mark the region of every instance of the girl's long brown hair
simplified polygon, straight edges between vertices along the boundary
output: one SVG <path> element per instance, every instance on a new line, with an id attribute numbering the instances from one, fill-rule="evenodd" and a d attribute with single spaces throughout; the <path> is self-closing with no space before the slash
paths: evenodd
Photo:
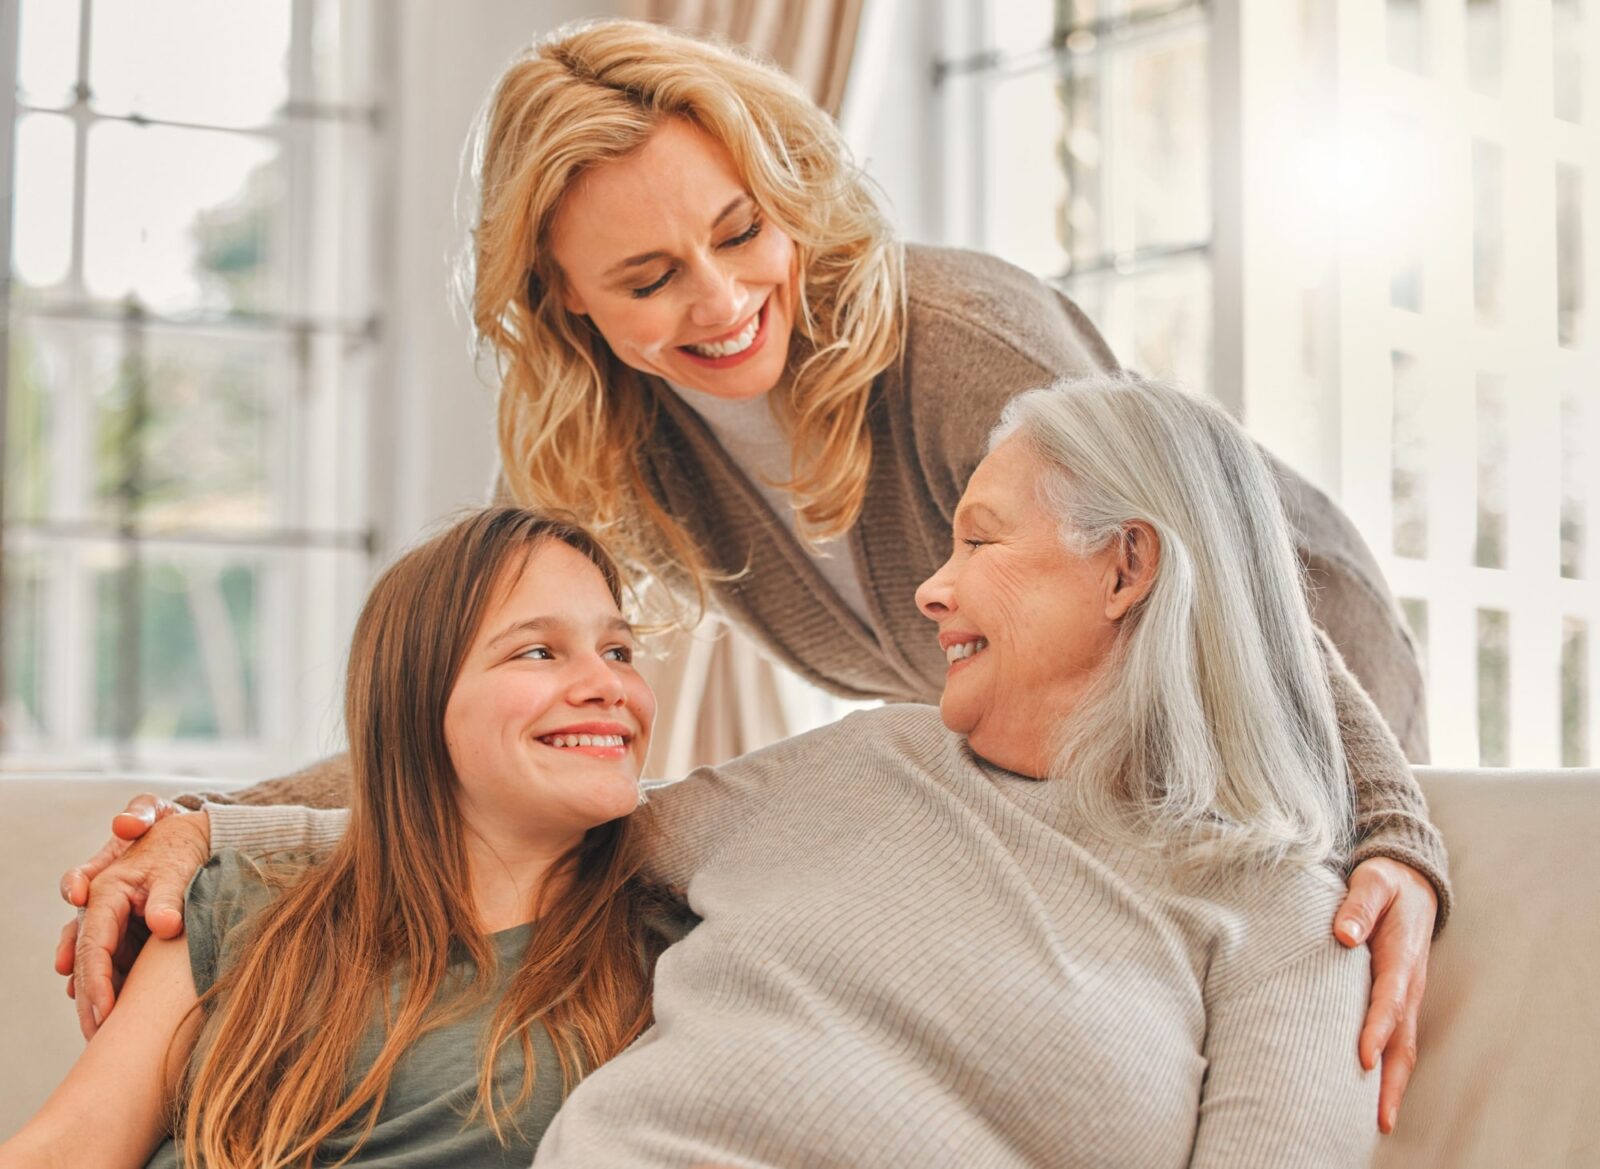
<path id="1" fill-rule="evenodd" d="M 345 708 L 353 784 L 350 824 L 335 852 L 248 922 L 248 941 L 237 961 L 201 1001 L 211 1014 L 177 1102 L 186 1169 L 264 1169 L 311 1165 L 319 1144 L 337 1131 L 371 1134 L 397 1062 L 422 1034 L 470 1008 L 493 986 L 494 948 L 476 924 L 453 769 L 443 731 L 445 703 L 494 593 L 543 541 L 561 540 L 594 561 L 620 605 L 620 574 L 604 549 L 583 529 L 546 514 L 511 508 L 480 511 L 400 558 L 375 584 L 356 626 L 349 661 Z M 645 924 L 651 894 L 639 883 L 635 816 L 594 828 L 557 868 L 573 876 L 563 892 L 541 900 L 534 938 L 493 1017 L 483 1044 L 477 1107 L 503 1142 L 510 1114 L 530 1096 L 536 1074 L 530 1028 L 544 1024 L 553 1040 L 565 1086 L 627 1045 L 650 1021 L 650 972 L 661 945 Z M 515 1099 L 494 1099 L 495 1057 L 513 1039 L 521 1045 L 524 1075 Z M 384 1029 L 382 1051 L 351 1088 L 348 1078 L 359 1039 L 381 1010 Z M 469 981 L 449 976 L 450 965 L 464 952 L 480 974 Z M 398 995 L 388 993 L 397 972 L 404 975 Z"/>

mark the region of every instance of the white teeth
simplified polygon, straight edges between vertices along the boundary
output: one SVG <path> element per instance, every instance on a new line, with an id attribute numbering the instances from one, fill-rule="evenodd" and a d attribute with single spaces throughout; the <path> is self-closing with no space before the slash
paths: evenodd
<path id="1" fill-rule="evenodd" d="M 556 735 L 542 736 L 541 740 L 549 745 L 560 748 L 585 747 L 621 747 L 625 745 L 625 738 L 620 735 Z"/>
<path id="2" fill-rule="evenodd" d="M 718 358 L 733 355 L 744 351 L 751 345 L 759 328 L 760 316 L 759 311 L 750 320 L 741 332 L 734 338 L 724 341 L 690 345 L 686 347 L 700 355 L 711 358 Z"/>
<path id="3" fill-rule="evenodd" d="M 980 638 L 974 641 L 962 643 L 950 646 L 946 650 L 947 664 L 953 664 L 972 656 L 988 646 L 987 639 Z"/>

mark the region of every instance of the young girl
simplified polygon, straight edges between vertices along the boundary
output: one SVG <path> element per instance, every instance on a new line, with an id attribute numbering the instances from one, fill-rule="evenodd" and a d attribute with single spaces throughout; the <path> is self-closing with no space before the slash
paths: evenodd
<path id="1" fill-rule="evenodd" d="M 478 513 L 402 557 L 375 585 L 357 624 L 350 654 L 345 713 L 354 785 L 350 830 L 324 864 L 259 868 L 235 853 L 213 859 L 187 893 L 187 942 L 152 940 L 132 969 L 120 1005 L 34 1120 L 0 1150 L 0 1166 L 243 1166 L 388 1163 L 403 1148 L 410 1164 L 525 1165 L 565 1093 L 579 1077 L 621 1050 L 649 1023 L 651 967 L 675 929 L 639 876 L 634 809 L 654 711 L 653 694 L 634 668 L 618 573 L 605 551 L 581 529 L 539 513 L 502 507 Z"/>

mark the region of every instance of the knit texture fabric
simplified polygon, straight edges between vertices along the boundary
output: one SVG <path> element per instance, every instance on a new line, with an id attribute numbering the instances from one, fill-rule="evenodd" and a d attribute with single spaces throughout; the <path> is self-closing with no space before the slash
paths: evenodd
<path id="1" fill-rule="evenodd" d="M 1116 370 L 1116 360 L 1093 326 L 1071 301 L 1026 272 L 987 255 L 947 249 L 907 247 L 907 343 L 902 361 L 877 378 L 868 412 L 873 454 L 865 505 L 847 540 L 872 618 L 864 623 L 837 595 L 757 489 L 720 446 L 700 416 L 661 383 L 655 429 L 642 457 L 651 492 L 686 526 L 714 569 L 743 575 L 715 589 L 718 606 L 780 662 L 817 685 L 847 697 L 937 703 L 947 665 L 932 626 L 917 610 L 913 592 L 948 556 L 951 521 L 964 486 L 986 451 L 987 435 L 1009 398 L 1059 377 Z M 1405 760 L 1426 761 L 1425 701 L 1420 669 L 1403 617 L 1369 549 L 1337 505 L 1290 469 L 1272 461 L 1307 578 L 1312 616 L 1337 648 L 1332 679 L 1357 799 L 1359 847 L 1356 861 L 1384 855 L 1408 864 L 1429 879 L 1439 897 L 1438 929 L 1449 917 L 1450 895 L 1445 849 Z M 348 800 L 341 762 L 334 761 L 237 796 L 246 802 L 338 806 Z"/>
<path id="2" fill-rule="evenodd" d="M 1336 944 L 1328 924 L 1344 888 L 1328 867 L 1281 867 L 1244 878 L 1213 875 L 1180 883 L 1160 857 L 1100 838 L 1075 817 L 1068 780 L 1030 780 L 983 763 L 923 705 L 884 706 L 715 768 L 653 793 L 652 875 L 683 891 L 704 922 L 657 963 L 654 1029 L 576 1089 L 539 1146 L 540 1169 L 663 1169 L 692 1166 L 909 1166 L 1014 1169 L 1077 1165 L 1151 1167 L 1366 1166 L 1375 1138 L 1377 1075 L 1360 1071 L 1356 1044 L 1368 996 L 1368 955 Z M 277 848 L 329 840 L 342 815 L 276 812 Z M 264 817 L 259 809 L 219 809 L 218 825 Z"/>

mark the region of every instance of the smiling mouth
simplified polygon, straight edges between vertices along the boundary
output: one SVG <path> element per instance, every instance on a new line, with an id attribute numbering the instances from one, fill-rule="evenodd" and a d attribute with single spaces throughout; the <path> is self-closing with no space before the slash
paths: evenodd
<path id="1" fill-rule="evenodd" d="M 969 659 L 988 647 L 987 639 L 979 638 L 973 641 L 960 643 L 949 646 L 945 651 L 948 665 L 952 666 Z"/>
<path id="2" fill-rule="evenodd" d="M 564 734 L 539 736 L 539 741 L 548 746 L 564 749 L 596 747 L 601 748 L 622 748 L 628 746 L 628 736 L 617 735 Z"/>
<path id="3" fill-rule="evenodd" d="M 757 348 L 764 338 L 768 309 L 771 302 L 770 296 L 735 335 L 720 340 L 680 346 L 680 350 L 699 364 L 733 364 Z"/>

